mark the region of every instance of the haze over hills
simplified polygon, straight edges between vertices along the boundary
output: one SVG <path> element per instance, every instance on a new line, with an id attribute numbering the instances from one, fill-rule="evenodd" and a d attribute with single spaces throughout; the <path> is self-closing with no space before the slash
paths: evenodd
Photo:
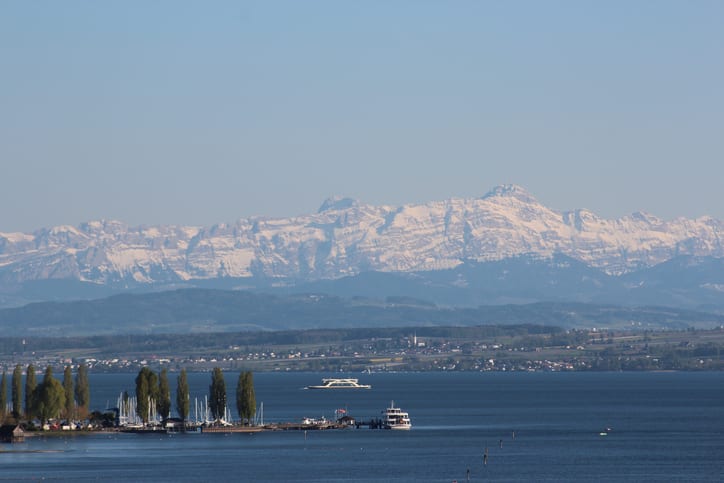
<path id="1" fill-rule="evenodd" d="M 693 328 L 710 329 L 724 325 L 724 315 L 672 308 L 648 307 L 624 307 L 608 305 L 547 302 L 543 303 L 468 307 L 439 307 L 412 298 L 390 297 L 384 300 L 361 298 L 346 298 L 316 294 L 301 294 L 284 296 L 238 291 L 198 289 L 183 289 L 158 293 L 125 294 L 89 301 L 35 303 L 16 308 L 0 309 L 0 333 L 20 337 L 79 336 L 121 334 L 175 334 L 332 328 L 339 329 L 356 328 L 511 325 L 534 325 L 565 328 L 597 329 L 678 330 Z"/>
<path id="2" fill-rule="evenodd" d="M 356 283 L 374 275 L 399 289 L 383 295 L 411 295 L 444 304 L 518 303 L 545 300 L 567 300 L 612 303 L 652 303 L 710 310 L 724 310 L 724 283 L 722 269 L 724 222 L 713 218 L 662 220 L 644 212 L 609 220 L 583 209 L 562 212 L 546 207 L 518 185 L 498 186 L 481 198 L 448 200 L 396 207 L 369 205 L 343 197 L 326 200 L 317 213 L 288 218 L 254 217 L 208 227 L 166 226 L 130 227 L 119 221 L 92 221 L 76 227 L 62 226 L 41 229 L 31 233 L 0 233 L 0 305 L 11 306 L 35 300 L 94 298 L 128 290 L 143 291 L 187 287 L 206 287 L 293 290 L 327 289 L 333 294 L 359 284 L 362 296 L 381 288 Z"/>

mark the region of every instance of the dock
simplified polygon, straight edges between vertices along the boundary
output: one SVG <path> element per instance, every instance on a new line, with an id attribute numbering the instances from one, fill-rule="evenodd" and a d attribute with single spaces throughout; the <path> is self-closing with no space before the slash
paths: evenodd
<path id="1" fill-rule="evenodd" d="M 211 425 L 205 424 L 199 425 L 189 423 L 185 429 L 177 426 L 125 426 L 115 429 L 120 432 L 149 434 L 190 432 L 213 433 L 258 433 L 268 431 L 307 431 L 338 430 L 354 428 L 389 429 L 382 419 L 356 420 L 348 416 L 334 420 L 305 418 L 299 422 L 281 422 L 269 423 L 262 425 L 250 426 L 235 424 L 215 424 Z"/>
<path id="2" fill-rule="evenodd" d="M 268 424 L 263 427 L 269 430 L 309 430 L 320 430 L 343 429 L 349 426 L 342 424 L 330 421 L 323 423 L 314 424 L 292 423 L 280 423 Z"/>
<path id="3" fill-rule="evenodd" d="M 371 429 L 387 429 L 387 427 L 381 419 L 372 419 L 367 421 L 355 421 L 354 425 L 356 429 L 361 429 L 359 428 L 365 427 Z"/>
<path id="4" fill-rule="evenodd" d="M 201 433 L 257 433 L 265 431 L 265 427 L 259 426 L 239 426 L 236 425 L 232 426 L 201 426 Z"/>

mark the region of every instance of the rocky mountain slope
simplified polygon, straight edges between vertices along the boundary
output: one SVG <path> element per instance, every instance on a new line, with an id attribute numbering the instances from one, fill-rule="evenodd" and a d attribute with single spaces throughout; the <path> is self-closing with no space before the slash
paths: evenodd
<path id="1" fill-rule="evenodd" d="M 349 199 L 328 199 L 316 214 L 287 218 L 254 217 L 208 227 L 166 226 L 131 227 L 117 221 L 93 221 L 77 226 L 59 226 L 28 233 L 0 233 L 0 293 L 8 294 L 32 282 L 52 280 L 88 282 L 97 287 L 180 286 L 193 281 L 236 280 L 239 286 L 254 286 L 260 283 L 294 284 L 342 278 L 368 272 L 412 273 L 446 270 L 472 263 L 494 262 L 522 256 L 548 260 L 559 254 L 609 275 L 621 275 L 665 262 L 681 255 L 724 257 L 724 222 L 711 218 L 663 220 L 649 214 L 637 213 L 610 221 L 584 209 L 563 213 L 544 206 L 521 187 L 508 185 L 497 187 L 481 198 L 449 200 L 397 207 L 369 205 Z"/>

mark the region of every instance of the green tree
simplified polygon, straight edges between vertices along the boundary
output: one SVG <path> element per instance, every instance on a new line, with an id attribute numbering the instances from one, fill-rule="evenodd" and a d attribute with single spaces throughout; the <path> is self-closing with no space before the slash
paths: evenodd
<path id="1" fill-rule="evenodd" d="M 176 408 L 179 416 L 184 423 L 188 417 L 190 409 L 190 393 L 187 378 L 186 369 L 182 369 L 177 379 L 176 404 Z"/>
<path id="2" fill-rule="evenodd" d="M 64 415 L 69 421 L 75 417 L 75 408 L 74 391 L 72 374 L 72 370 L 69 364 L 64 370 L 63 383 L 65 402 Z"/>
<path id="3" fill-rule="evenodd" d="M 149 367 L 143 367 L 139 372 L 136 378 L 136 395 L 137 403 L 136 412 L 145 424 L 149 421 L 151 411 L 155 409 L 158 398 L 158 386 L 156 374 Z"/>
<path id="4" fill-rule="evenodd" d="M 149 413 L 149 405 L 150 393 L 148 385 L 148 380 L 144 372 L 147 368 L 143 367 L 135 379 L 136 387 L 136 412 L 141 418 L 143 422 L 147 422 Z"/>
<path id="5" fill-rule="evenodd" d="M 29 364 L 26 371 L 25 394 L 25 416 L 27 420 L 32 420 L 34 416 L 34 412 L 35 402 L 34 404 L 35 391 L 37 384 L 36 380 L 35 369 L 33 365 Z"/>
<path id="6" fill-rule="evenodd" d="M 53 377 L 52 371 L 52 367 L 48 365 L 44 377 L 43 382 L 35 387 L 33 401 L 34 405 L 34 411 L 40 419 L 42 425 L 50 419 L 58 417 L 65 406 L 65 391 L 63 385 Z"/>
<path id="7" fill-rule="evenodd" d="M 255 415 L 256 411 L 255 391 L 253 381 L 253 374 L 249 371 L 242 371 L 239 376 L 236 395 L 237 410 L 241 419 L 244 424 L 250 425 Z"/>
<path id="8" fill-rule="evenodd" d="M 12 410 L 13 416 L 16 420 L 19 419 L 22 413 L 22 368 L 20 364 L 17 364 L 13 372 L 12 381 Z"/>
<path id="9" fill-rule="evenodd" d="M 212 382 L 210 386 L 209 407 L 213 418 L 216 420 L 222 419 L 225 413 L 226 405 L 226 390 L 224 378 L 221 368 L 215 367 L 212 373 Z"/>
<path id="10" fill-rule="evenodd" d="M 6 413 L 7 402 L 7 377 L 5 369 L 2 374 L 2 378 L 0 381 L 0 423 L 1 425 L 4 421 Z"/>
<path id="11" fill-rule="evenodd" d="M 237 412 L 243 425 L 244 419 L 243 413 L 244 403 L 243 398 L 245 377 L 244 379 L 245 372 L 241 371 L 238 378 L 237 382 L 236 391 L 236 404 Z"/>
<path id="12" fill-rule="evenodd" d="M 159 377 L 158 398 L 157 406 L 159 414 L 163 421 L 167 420 L 170 414 L 171 406 L 171 401 L 170 388 L 168 380 L 167 369 L 165 368 L 161 370 Z"/>
<path id="13" fill-rule="evenodd" d="M 90 404 L 90 389 L 88 375 L 88 368 L 86 364 L 82 364 L 78 367 L 78 371 L 76 375 L 75 392 L 75 399 L 77 403 L 79 416 L 84 418 L 88 415 Z"/>

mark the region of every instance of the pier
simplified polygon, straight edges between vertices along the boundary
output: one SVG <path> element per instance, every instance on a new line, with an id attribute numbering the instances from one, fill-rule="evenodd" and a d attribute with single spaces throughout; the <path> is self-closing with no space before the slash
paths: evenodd
<path id="1" fill-rule="evenodd" d="M 387 429 L 387 427 L 384 423 L 382 419 L 373 419 L 366 421 L 355 421 L 354 425 L 356 429 L 361 429 L 359 428 L 365 427 L 371 429 Z"/>
<path id="2" fill-rule="evenodd" d="M 266 430 L 266 428 L 261 426 L 239 426 L 236 425 L 232 426 L 201 426 L 201 433 L 258 433 Z"/>

